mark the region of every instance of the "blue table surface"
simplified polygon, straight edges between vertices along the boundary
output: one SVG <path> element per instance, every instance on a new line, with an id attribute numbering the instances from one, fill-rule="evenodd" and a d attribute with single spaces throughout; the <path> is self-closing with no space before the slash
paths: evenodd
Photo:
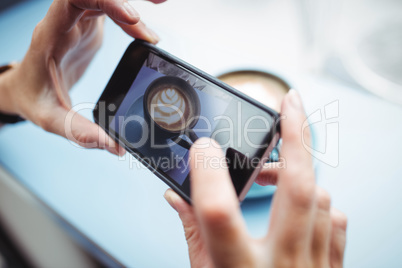
<path id="1" fill-rule="evenodd" d="M 27 122 L 14 126 L 6 126 L 0 130 L 0 162 L 12 171 L 18 179 L 44 201 L 80 230 L 124 264 L 131 267 L 189 267 L 189 262 L 184 234 L 177 215 L 168 205 L 162 196 L 167 186 L 130 156 L 119 158 L 104 151 L 78 148 L 62 138 L 45 132 L 31 123 Z M 345 263 L 347 267 L 400 267 L 402 263 L 400 248 L 402 241 L 400 204 L 402 200 L 402 167 L 399 162 L 402 157 L 401 128 L 402 108 L 384 101 L 362 90 L 339 84 L 327 79 L 321 79 L 298 75 L 290 75 L 294 83 L 298 85 L 308 112 L 312 112 L 333 101 L 339 101 L 339 165 L 333 167 L 317 162 L 318 183 L 332 194 L 333 204 L 349 215 L 348 243 Z M 108 19 L 106 23 L 104 44 L 84 76 L 71 93 L 73 103 L 95 103 L 100 95 L 125 49 L 132 40 Z M 45 14 L 51 2 L 46 0 L 24 2 L 0 13 L 0 61 L 6 63 L 13 60 L 21 60 L 28 47 L 34 26 Z M 149 24 L 155 24 L 163 39 L 161 46 L 207 71 L 215 74 L 227 67 L 227 63 L 210 63 L 209 57 L 193 56 L 195 48 L 200 48 L 192 38 L 171 39 L 181 31 L 169 31 L 155 21 Z M 271 198 L 245 202 L 242 208 L 250 234 L 257 237 L 265 234 L 268 224 Z M 324 138 L 325 129 L 316 132 L 320 144 Z M 215 46 L 200 42 L 213 55 Z M 80 112 L 91 119 L 91 109 Z M 173 0 L 172 7 L 164 3 L 166 11 L 175 7 Z M 143 12 L 146 17 L 150 13 L 145 5 Z M 200 5 L 201 1 L 195 1 L 194 5 Z M 226 52 L 218 49 L 219 53 Z"/>

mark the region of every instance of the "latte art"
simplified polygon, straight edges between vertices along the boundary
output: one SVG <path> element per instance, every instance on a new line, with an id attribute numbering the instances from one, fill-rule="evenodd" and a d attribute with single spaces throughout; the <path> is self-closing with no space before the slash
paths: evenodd
<path id="1" fill-rule="evenodd" d="M 185 128 L 188 124 L 187 120 L 190 114 L 187 100 L 180 90 L 172 86 L 163 85 L 155 89 L 150 97 L 148 108 L 153 119 L 158 125 L 168 130 L 173 131 L 179 131 Z"/>

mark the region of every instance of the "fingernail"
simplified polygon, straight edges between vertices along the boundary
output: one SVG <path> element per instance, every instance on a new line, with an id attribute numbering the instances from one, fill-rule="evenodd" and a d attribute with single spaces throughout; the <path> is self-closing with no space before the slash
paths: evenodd
<path id="1" fill-rule="evenodd" d="M 174 197 L 171 189 L 169 189 L 165 192 L 164 197 L 169 204 L 173 209 L 177 211 L 177 209 L 175 203 L 175 199 Z"/>
<path id="2" fill-rule="evenodd" d="M 135 10 L 133 6 L 127 1 L 125 3 L 124 1 L 124 5 L 123 3 L 125 9 L 129 16 L 131 16 L 133 18 L 137 18 L 139 19 L 140 17 L 139 13 Z"/>
<path id="3" fill-rule="evenodd" d="M 299 110 L 303 110 L 303 107 L 302 102 L 300 96 L 295 89 L 291 89 L 288 94 L 289 96 L 290 102 L 294 108 Z"/>

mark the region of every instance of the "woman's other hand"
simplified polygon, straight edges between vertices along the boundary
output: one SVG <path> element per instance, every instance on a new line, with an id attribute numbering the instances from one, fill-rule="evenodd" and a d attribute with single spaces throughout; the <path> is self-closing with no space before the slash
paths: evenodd
<path id="1" fill-rule="evenodd" d="M 297 267 L 338 268 L 342 267 L 346 238 L 346 228 L 347 220 L 344 214 L 331 207 L 329 194 L 315 184 L 315 178 L 311 156 L 303 147 L 301 129 L 306 117 L 298 94 L 293 91 L 286 96 L 282 106 L 282 115 L 287 116 L 281 122 L 283 144 L 281 150 L 281 156 L 286 162 L 286 168 L 262 172 L 263 176 L 268 177 L 265 181 L 277 182 L 278 187 L 274 198 L 271 213 L 269 230 L 266 236 L 259 239 L 250 238 L 240 209 L 238 200 L 227 169 L 207 164 L 212 158 L 224 158 L 222 151 L 216 143 L 208 139 L 200 139 L 191 150 L 191 186 L 193 207 L 190 206 L 174 192 L 170 189 L 166 192 L 165 197 L 173 208 L 178 212 L 183 224 L 189 248 L 191 267 L 270 267 L 293 268 Z M 305 133 L 305 139 L 309 139 L 309 133 Z"/>

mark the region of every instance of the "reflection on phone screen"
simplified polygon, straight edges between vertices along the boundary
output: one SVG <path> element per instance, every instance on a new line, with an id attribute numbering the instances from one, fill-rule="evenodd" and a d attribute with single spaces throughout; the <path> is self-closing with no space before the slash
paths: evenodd
<path id="1" fill-rule="evenodd" d="M 224 161 L 211 159 L 217 167 L 224 165 L 228 166 L 237 191 L 241 190 L 260 161 L 270 142 L 269 132 L 275 122 L 272 116 L 268 113 L 235 95 L 177 65 L 171 63 L 156 54 L 150 53 L 139 72 L 109 126 L 132 148 L 139 152 L 144 160 L 156 167 L 176 184 L 188 188 L 189 180 L 189 150 L 191 146 L 198 138 L 209 137 L 215 140 L 220 144 L 226 155 Z"/>

